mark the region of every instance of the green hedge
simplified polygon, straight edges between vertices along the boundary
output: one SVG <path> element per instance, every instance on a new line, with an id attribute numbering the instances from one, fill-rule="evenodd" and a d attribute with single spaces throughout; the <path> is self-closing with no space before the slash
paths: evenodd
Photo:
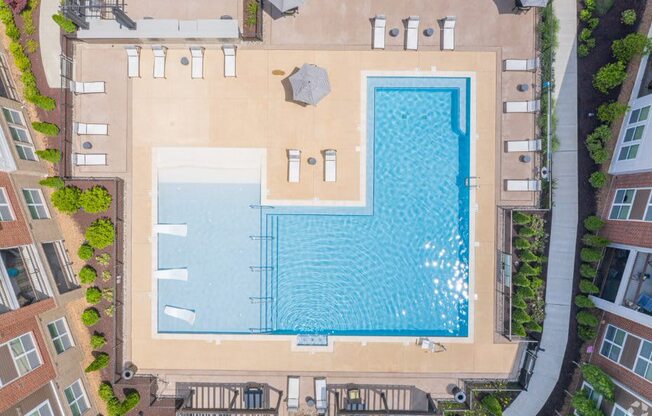
<path id="1" fill-rule="evenodd" d="M 592 234 L 585 234 L 582 239 L 583 243 L 587 245 L 593 247 L 599 248 L 603 248 L 610 244 L 610 240 L 601 236 L 596 235 Z"/>
<path id="2" fill-rule="evenodd" d="M 598 409 L 597 409 L 595 401 L 589 398 L 587 393 L 583 389 L 574 395 L 571 402 L 572 407 L 576 410 L 578 415 L 585 416 L 604 416 L 604 413 Z"/>
<path id="3" fill-rule="evenodd" d="M 596 89 L 604 94 L 608 94 L 612 89 L 621 85 L 625 80 L 627 76 L 625 64 L 620 61 L 613 63 L 609 63 L 600 68 L 593 78 L 593 85 Z"/>
<path id="4" fill-rule="evenodd" d="M 98 371 L 109 366 L 110 358 L 108 354 L 103 352 L 101 352 L 96 355 L 94 360 L 86 367 L 84 371 L 88 373 L 89 372 Z"/>
<path id="5" fill-rule="evenodd" d="M 115 231 L 114 226 L 111 220 L 106 218 L 102 218 L 95 221 L 90 225 L 86 231 L 85 236 L 88 243 L 93 247 L 97 249 L 102 249 L 113 244 L 115 237 Z"/>
<path id="6" fill-rule="evenodd" d="M 622 117 L 626 114 L 629 109 L 629 106 L 622 104 L 618 102 L 612 102 L 608 103 L 603 103 L 598 107 L 597 116 L 600 121 L 607 123 L 611 123 L 616 120 Z"/>
<path id="7" fill-rule="evenodd" d="M 589 182 L 593 188 L 599 189 L 605 186 L 608 180 L 607 176 L 604 172 L 600 171 L 596 171 L 591 174 L 589 178 Z"/>
<path id="8" fill-rule="evenodd" d="M 512 222 L 517 225 L 529 225 L 532 220 L 532 216 L 518 211 L 516 211 L 512 213 Z"/>
<path id="9" fill-rule="evenodd" d="M 122 416 L 126 414 L 136 407 L 140 401 L 140 396 L 138 392 L 134 390 L 127 392 L 125 399 L 122 403 L 115 395 L 111 384 L 107 382 L 103 382 L 100 386 L 98 393 L 100 397 L 107 405 L 108 416 Z"/>
<path id="10" fill-rule="evenodd" d="M 482 399 L 482 405 L 491 415 L 496 416 L 503 416 L 503 410 L 502 406 L 497 398 L 493 394 L 489 394 Z"/>
<path id="11" fill-rule="evenodd" d="M 649 51 L 650 47 L 652 46 L 651 41 L 647 36 L 641 33 L 631 33 L 625 37 L 625 38 L 613 41 L 612 48 L 613 55 L 619 62 L 627 63 L 635 57 L 640 56 Z"/>
<path id="12" fill-rule="evenodd" d="M 580 339 L 586 342 L 590 341 L 596 338 L 597 334 L 597 329 L 588 326 L 584 326 L 580 325 L 579 327 L 578 325 L 578 335 Z"/>

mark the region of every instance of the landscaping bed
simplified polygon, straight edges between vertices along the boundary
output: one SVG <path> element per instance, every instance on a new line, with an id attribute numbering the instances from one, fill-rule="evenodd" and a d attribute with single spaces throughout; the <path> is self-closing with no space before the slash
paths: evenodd
<path id="1" fill-rule="evenodd" d="M 260 0 L 243 0 L 243 27 L 242 36 L 244 40 L 262 40 L 262 27 L 263 19 L 262 8 Z"/>

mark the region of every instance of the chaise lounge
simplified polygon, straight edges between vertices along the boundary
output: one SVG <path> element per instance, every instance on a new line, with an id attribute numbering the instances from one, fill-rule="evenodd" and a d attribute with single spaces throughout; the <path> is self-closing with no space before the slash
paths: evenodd
<path id="1" fill-rule="evenodd" d="M 406 50 L 418 50 L 418 40 L 419 16 L 410 16 L 407 21 L 406 38 L 406 47 L 405 45 Z"/>
<path id="2" fill-rule="evenodd" d="M 384 15 L 376 15 L 374 19 L 373 34 L 373 49 L 385 49 L 385 40 L 386 18 Z"/>
<path id="3" fill-rule="evenodd" d="M 293 183 L 298 183 L 300 180 L 300 163 L 301 151 L 296 149 L 290 149 L 287 151 L 288 163 L 288 182 Z"/>

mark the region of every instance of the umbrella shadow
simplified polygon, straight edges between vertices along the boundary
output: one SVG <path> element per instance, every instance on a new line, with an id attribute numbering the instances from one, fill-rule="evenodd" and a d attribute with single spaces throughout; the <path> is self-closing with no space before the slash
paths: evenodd
<path id="1" fill-rule="evenodd" d="M 293 99 L 293 92 L 291 84 L 289 78 L 301 69 L 296 66 L 289 75 L 281 80 L 281 83 L 284 89 L 285 97 L 285 101 L 294 103 L 299 105 L 306 108 L 309 104 L 303 102 L 297 101 Z"/>

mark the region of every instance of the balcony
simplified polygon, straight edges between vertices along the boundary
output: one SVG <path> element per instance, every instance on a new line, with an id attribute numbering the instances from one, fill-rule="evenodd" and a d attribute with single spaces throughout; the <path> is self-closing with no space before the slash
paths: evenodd
<path id="1" fill-rule="evenodd" d="M 328 401 L 333 415 L 385 415 L 389 414 L 412 415 L 431 415 L 437 412 L 434 402 L 429 394 L 413 386 L 387 385 L 328 384 L 327 389 L 329 394 Z"/>
<path id="2" fill-rule="evenodd" d="M 640 312 L 652 316 L 652 279 L 649 278 L 652 276 L 652 253 L 640 253 L 639 251 L 636 255 L 632 269 L 623 298 L 623 305 Z"/>
<path id="3" fill-rule="evenodd" d="M 279 408 L 283 393 L 267 384 L 261 383 L 177 383 L 176 390 L 176 396 L 185 398 L 184 404 L 177 412 L 177 416 L 205 414 L 234 415 L 278 415 Z"/>
<path id="4" fill-rule="evenodd" d="M 33 246 L 20 246 L 18 247 L 0 249 L 0 313 L 11 311 L 37 302 L 51 297 L 51 291 L 45 279 Z"/>
<path id="5" fill-rule="evenodd" d="M 74 273 L 71 267 L 71 263 L 67 256 L 64 245 L 61 241 L 55 241 L 53 242 L 43 243 L 42 246 L 45 256 L 46 261 L 50 269 L 60 295 L 70 292 L 80 287 L 78 283 L 75 279 Z"/>

